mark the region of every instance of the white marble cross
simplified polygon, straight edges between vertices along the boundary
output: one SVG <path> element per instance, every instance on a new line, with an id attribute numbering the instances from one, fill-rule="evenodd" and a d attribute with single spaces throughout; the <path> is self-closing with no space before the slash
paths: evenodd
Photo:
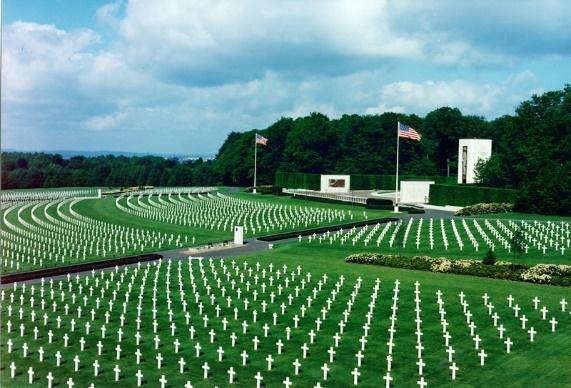
<path id="1" fill-rule="evenodd" d="M 449 368 L 451 371 L 452 376 L 452 380 L 455 380 L 456 378 L 456 374 L 459 369 L 456 365 L 456 364 L 454 361 L 449 367 Z"/>
<path id="2" fill-rule="evenodd" d="M 354 385 L 358 385 L 358 379 L 361 373 L 359 372 L 358 368 L 354 368 L 351 373 L 353 376 L 353 383 Z"/>
<path id="3" fill-rule="evenodd" d="M 233 367 L 230 367 L 227 372 L 229 376 L 229 383 L 232 384 L 233 384 L 234 380 L 234 375 L 235 377 L 236 372 L 235 372 Z"/>

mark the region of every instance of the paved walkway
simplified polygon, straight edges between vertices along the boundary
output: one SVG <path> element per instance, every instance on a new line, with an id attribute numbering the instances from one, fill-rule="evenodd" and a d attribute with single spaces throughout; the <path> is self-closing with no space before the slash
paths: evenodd
<path id="1" fill-rule="evenodd" d="M 246 239 L 244 245 L 235 245 L 231 242 L 224 246 L 221 242 L 210 247 L 206 246 L 180 248 L 156 252 L 152 252 L 163 256 L 164 259 L 185 260 L 189 257 L 221 258 L 225 258 L 242 256 L 264 251 L 269 249 L 270 244 L 274 244 L 297 241 L 297 237 L 292 237 L 269 242 L 261 241 L 256 238 L 252 238 Z M 424 214 L 393 213 L 392 217 L 402 218 L 403 220 L 425 218 L 439 218 L 450 219 L 454 217 L 453 212 L 436 207 L 431 209 L 426 209 Z M 91 270 L 75 273 L 71 276 L 91 274 Z M 66 278 L 68 275 L 59 275 L 51 278 L 45 278 L 57 280 Z M 118 266 L 119 268 L 135 266 L 139 264 L 128 264 Z M 40 281 L 36 279 L 24 282 L 19 282 L 19 284 L 26 283 L 34 283 Z M 0 288 L 5 288 L 13 286 L 10 284 L 2 284 Z M 330 230 L 338 230 L 341 226 L 332 226 Z M 102 270 L 96 270 L 97 273 Z M 114 268 L 115 266 L 106 269 Z"/>

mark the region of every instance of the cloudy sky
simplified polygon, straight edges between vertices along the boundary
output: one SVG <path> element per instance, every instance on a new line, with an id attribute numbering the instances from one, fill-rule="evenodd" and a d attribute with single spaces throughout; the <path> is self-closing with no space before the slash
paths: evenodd
<path id="1" fill-rule="evenodd" d="M 142 152 L 215 153 L 229 132 L 265 127 L 283 116 L 300 117 L 316 110 L 334 118 L 346 113 L 373 114 L 388 111 L 423 114 L 441 106 L 457 106 L 464 113 L 493 118 L 513 112 L 518 103 L 535 93 L 558 89 L 571 81 L 571 7 L 568 0 L 518 1 L 493 1 L 331 0 L 317 1 L 295 0 L 119 0 L 110 2 L 91 0 L 3 0 L 2 17 L 2 147 L 29 150 L 117 150 Z"/>

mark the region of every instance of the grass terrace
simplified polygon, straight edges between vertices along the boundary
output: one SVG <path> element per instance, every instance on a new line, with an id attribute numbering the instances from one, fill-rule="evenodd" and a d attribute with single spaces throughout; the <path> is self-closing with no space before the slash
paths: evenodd
<path id="1" fill-rule="evenodd" d="M 231 381 L 240 386 L 256 386 L 256 375 L 267 386 L 282 386 L 286 380 L 295 386 L 334 385 L 351 386 L 356 378 L 360 386 L 381 386 L 389 370 L 387 356 L 391 354 L 389 378 L 395 386 L 417 386 L 418 380 L 440 386 L 560 386 L 571 379 L 571 339 L 569 306 L 562 302 L 571 300 L 571 289 L 346 264 L 343 250 L 324 249 L 294 244 L 284 244 L 262 254 L 234 260 L 169 261 L 65 280 L 5 289 L 2 295 L 0 350 L 4 366 L 0 373 L 2 386 L 26 386 L 30 377 L 35 385 L 46 385 L 49 374 L 54 385 L 65 386 L 71 380 L 77 386 L 137 385 L 139 376 L 143 385 L 158 386 L 164 375 L 168 386 L 183 386 L 189 381 L 194 387 L 225 386 Z M 453 381 L 451 367 L 457 367 Z"/>

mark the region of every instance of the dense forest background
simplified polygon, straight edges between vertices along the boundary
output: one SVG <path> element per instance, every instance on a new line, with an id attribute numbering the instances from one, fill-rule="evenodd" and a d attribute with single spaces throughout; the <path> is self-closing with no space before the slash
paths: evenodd
<path id="1" fill-rule="evenodd" d="M 567 85 L 563 90 L 546 92 L 521 103 L 513 115 L 508 115 L 489 121 L 477 116 L 463 115 L 458 108 L 443 107 L 428 113 L 425 117 L 392 113 L 377 115 L 346 115 L 333 120 L 318 112 L 298 119 L 282 118 L 267 128 L 229 134 L 213 161 L 181 161 L 159 157 L 126 157 L 116 156 L 86 157 L 79 156 L 65 159 L 60 155 L 37 153 L 2 153 L 2 189 L 19 188 L 81 186 L 99 186 L 120 187 L 140 185 L 229 185 L 250 186 L 253 180 L 254 134 L 259 133 L 269 139 L 267 146 L 258 146 L 258 184 L 273 184 L 276 171 L 324 173 L 373 174 L 394 174 L 396 159 L 396 121 L 405 122 L 422 134 L 422 142 L 401 141 L 400 154 L 400 167 L 403 174 L 420 175 L 455 175 L 457 170 L 458 138 L 493 138 L 493 157 L 479 168 L 480 185 L 521 189 L 519 204 L 531 211 L 544 212 L 552 206 L 571 208 L 571 86 Z"/>

